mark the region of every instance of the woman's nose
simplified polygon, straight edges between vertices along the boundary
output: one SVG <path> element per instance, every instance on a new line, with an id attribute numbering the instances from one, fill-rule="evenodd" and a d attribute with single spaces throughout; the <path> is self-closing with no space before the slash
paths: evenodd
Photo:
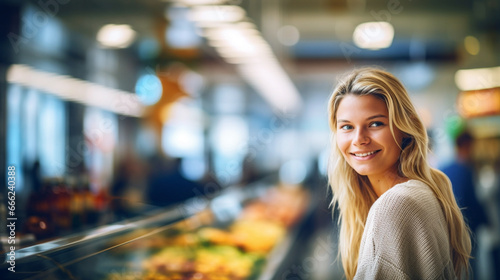
<path id="1" fill-rule="evenodd" d="M 356 145 L 365 145 L 369 143 L 370 142 L 370 138 L 369 137 L 364 129 L 357 129 L 355 133 L 354 143 Z"/>

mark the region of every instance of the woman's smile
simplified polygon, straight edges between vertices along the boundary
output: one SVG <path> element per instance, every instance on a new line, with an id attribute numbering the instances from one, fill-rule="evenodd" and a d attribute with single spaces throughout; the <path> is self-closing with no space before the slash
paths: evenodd
<path id="1" fill-rule="evenodd" d="M 374 150 L 376 151 L 364 152 L 352 152 L 351 155 L 355 158 L 359 160 L 367 160 L 372 158 L 375 157 L 376 154 L 382 150 Z"/>

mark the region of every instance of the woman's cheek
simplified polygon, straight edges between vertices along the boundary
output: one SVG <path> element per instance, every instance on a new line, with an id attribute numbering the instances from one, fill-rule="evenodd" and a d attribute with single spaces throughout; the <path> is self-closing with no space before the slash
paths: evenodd
<path id="1" fill-rule="evenodd" d="M 348 140 L 341 136 L 337 138 L 337 146 L 344 156 L 345 156 L 346 149 L 347 149 L 346 145 L 348 145 Z"/>

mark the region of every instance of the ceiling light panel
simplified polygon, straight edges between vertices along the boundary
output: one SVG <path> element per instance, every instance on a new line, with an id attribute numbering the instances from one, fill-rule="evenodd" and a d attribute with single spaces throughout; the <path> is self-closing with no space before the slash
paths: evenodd
<path id="1" fill-rule="evenodd" d="M 355 29 L 353 35 L 353 40 L 356 45 L 361 48 L 375 50 L 386 48 L 388 48 L 392 43 L 394 35 L 394 28 L 390 23 L 386 22 L 367 22 L 358 25 Z"/>
<path id="2" fill-rule="evenodd" d="M 97 40 L 102 46 L 112 48 L 125 48 L 129 46 L 135 39 L 136 33 L 129 25 L 121 25 L 109 24 L 102 27 L 98 32 L 97 36 Z"/>
<path id="3" fill-rule="evenodd" d="M 245 11 L 241 7 L 237 6 L 229 5 L 213 5 L 211 6 L 199 6 L 191 8 L 191 9 L 188 15 L 189 19 L 195 22 L 206 22 L 210 23 L 217 22 L 236 22 L 244 19 L 246 15 Z"/>
<path id="4" fill-rule="evenodd" d="M 455 75 L 455 82 L 457 86 L 460 90 L 465 91 L 485 89 L 500 87 L 500 66 L 496 66 L 498 67 L 484 68 L 468 69 L 458 70 Z"/>

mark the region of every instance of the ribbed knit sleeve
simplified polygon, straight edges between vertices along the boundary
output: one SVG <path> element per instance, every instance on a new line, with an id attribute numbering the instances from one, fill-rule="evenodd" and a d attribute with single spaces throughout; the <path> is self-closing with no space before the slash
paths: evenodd
<path id="1" fill-rule="evenodd" d="M 450 244 L 447 226 L 443 212 L 437 199 L 430 188 L 420 181 L 412 180 L 405 183 L 399 184 L 387 191 L 371 206 L 365 227 L 360 248 L 357 271 L 354 279 L 456 279 L 451 258 Z"/>

